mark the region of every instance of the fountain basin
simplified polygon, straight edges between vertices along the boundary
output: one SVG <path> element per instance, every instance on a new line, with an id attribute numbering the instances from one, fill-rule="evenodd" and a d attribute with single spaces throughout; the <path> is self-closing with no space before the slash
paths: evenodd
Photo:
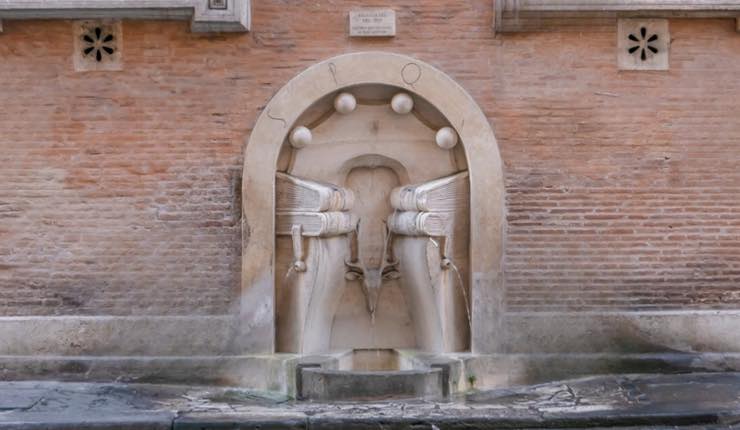
<path id="1" fill-rule="evenodd" d="M 424 367 L 424 363 L 418 363 L 411 357 L 403 355 L 394 349 L 355 349 L 340 356 L 338 360 L 338 371 L 377 372 L 388 371 L 413 370 L 418 367 Z"/>
<path id="2" fill-rule="evenodd" d="M 310 357 L 302 359 L 298 366 L 296 378 L 297 397 L 302 400 L 321 401 L 357 401 L 403 399 L 443 399 L 449 394 L 449 364 L 437 359 L 431 361 L 411 354 L 392 349 L 356 349 L 334 355 Z"/>

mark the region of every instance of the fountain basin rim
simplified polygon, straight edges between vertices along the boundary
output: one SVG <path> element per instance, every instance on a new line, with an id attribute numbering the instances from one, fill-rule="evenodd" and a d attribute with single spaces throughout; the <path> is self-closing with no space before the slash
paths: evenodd
<path id="1" fill-rule="evenodd" d="M 331 369 L 327 369 L 319 367 L 307 367 L 302 370 L 305 372 L 333 375 L 347 375 L 370 376 L 390 376 L 419 375 L 437 372 L 442 372 L 442 368 L 433 368 L 433 367 L 418 369 L 396 370 L 381 370 L 377 371 L 369 370 L 351 370 Z"/>

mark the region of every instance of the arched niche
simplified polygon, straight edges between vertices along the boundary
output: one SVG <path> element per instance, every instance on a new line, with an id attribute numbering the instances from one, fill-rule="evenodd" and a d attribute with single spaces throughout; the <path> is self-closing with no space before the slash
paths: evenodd
<path id="1" fill-rule="evenodd" d="M 283 276 L 282 270 L 276 269 L 275 227 L 276 173 L 279 156 L 288 134 L 306 112 L 319 101 L 347 88 L 378 85 L 401 89 L 424 100 L 436 110 L 458 134 L 466 156 L 470 188 L 469 282 L 472 321 L 470 347 L 473 353 L 490 353 L 498 350 L 503 304 L 503 280 L 501 272 L 504 232 L 504 193 L 501 161 L 494 135 L 485 116 L 471 97 L 451 78 L 428 64 L 406 56 L 376 51 L 343 55 L 318 63 L 292 79 L 270 101 L 256 123 L 245 151 L 243 178 L 243 251 L 240 320 L 246 353 L 275 353 L 275 285 L 277 277 Z"/>

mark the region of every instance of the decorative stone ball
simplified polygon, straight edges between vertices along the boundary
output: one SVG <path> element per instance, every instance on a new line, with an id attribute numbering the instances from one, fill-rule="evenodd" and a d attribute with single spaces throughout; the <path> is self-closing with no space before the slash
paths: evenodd
<path id="1" fill-rule="evenodd" d="M 343 92 L 335 97 L 334 104 L 335 110 L 341 114 L 348 114 L 355 110 L 357 103 L 355 97 L 351 93 Z"/>
<path id="2" fill-rule="evenodd" d="M 405 114 L 410 113 L 414 106 L 414 102 L 412 98 L 409 94 L 405 93 L 398 93 L 393 96 L 391 102 L 391 106 L 394 112 L 401 114 Z"/>
<path id="3" fill-rule="evenodd" d="M 451 149 L 457 144 L 458 140 L 458 136 L 456 132 L 450 127 L 444 127 L 439 129 L 435 136 L 436 143 L 440 148 L 445 149 Z"/>
<path id="4" fill-rule="evenodd" d="M 302 148 L 311 143 L 312 138 L 312 134 L 310 130 L 306 127 L 302 126 L 297 126 L 299 127 L 294 128 L 290 135 L 289 140 L 291 144 L 294 148 Z"/>

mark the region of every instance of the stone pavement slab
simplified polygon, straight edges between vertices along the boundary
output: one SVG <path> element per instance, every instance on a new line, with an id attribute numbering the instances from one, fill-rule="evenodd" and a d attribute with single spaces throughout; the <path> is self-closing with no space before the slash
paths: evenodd
<path id="1" fill-rule="evenodd" d="M 121 430 L 138 429 L 212 430 L 235 429 L 303 429 L 318 430 L 341 429 L 410 429 L 421 430 L 509 428 L 584 428 L 729 429 L 740 430 L 740 374 L 731 373 L 676 375 L 618 375 L 584 378 L 523 387 L 474 392 L 449 402 L 411 401 L 394 401 L 367 403 L 314 403 L 290 401 L 283 395 L 229 387 L 180 386 L 110 383 L 0 382 L 0 429 L 114 429 Z"/>
<path id="2" fill-rule="evenodd" d="M 0 387 L 0 411 L 19 409 L 29 409 L 37 402 L 42 399 L 47 390 L 45 389 L 34 389 L 32 388 L 24 389 Z"/>
<path id="3" fill-rule="evenodd" d="M 41 382 L 2 382 L 0 386 L 1 400 L 10 399 L 5 403 L 0 403 L 0 429 L 54 429 L 63 430 L 80 429 L 149 430 L 170 429 L 175 416 L 174 412 L 164 409 L 153 400 L 152 394 L 168 393 L 167 387 L 158 387 L 149 392 L 121 384 L 104 384 Z"/>
<path id="4" fill-rule="evenodd" d="M 303 430 L 308 428 L 308 417 L 303 413 L 293 413 L 283 412 L 271 414 L 263 412 L 254 414 L 223 414 L 201 414 L 203 413 L 188 414 L 175 420 L 173 429 L 180 430 L 215 430 L 248 429 L 273 430 Z"/>

